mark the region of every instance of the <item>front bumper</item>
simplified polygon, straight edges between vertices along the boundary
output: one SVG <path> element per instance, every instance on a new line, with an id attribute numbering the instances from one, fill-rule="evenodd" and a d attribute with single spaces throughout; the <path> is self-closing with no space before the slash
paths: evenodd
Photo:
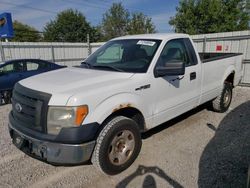
<path id="1" fill-rule="evenodd" d="M 95 146 L 95 141 L 91 141 L 81 144 L 66 144 L 41 140 L 26 135 L 16 129 L 9 123 L 9 128 L 10 136 L 12 137 L 14 145 L 24 152 L 25 153 L 33 157 L 46 162 L 54 164 L 70 165 L 83 163 L 89 160 L 92 154 L 93 150 Z"/>

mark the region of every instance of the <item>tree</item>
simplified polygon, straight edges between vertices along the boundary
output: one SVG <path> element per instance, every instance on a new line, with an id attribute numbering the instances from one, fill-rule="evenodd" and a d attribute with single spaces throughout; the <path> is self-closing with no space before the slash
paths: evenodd
<path id="1" fill-rule="evenodd" d="M 179 6 L 176 9 L 177 12 L 175 16 L 170 18 L 169 24 L 175 27 L 175 31 L 178 32 L 182 32 L 186 33 L 193 34 L 197 33 L 197 24 L 197 20 L 195 20 L 196 16 L 195 13 L 196 13 L 195 9 L 196 5 L 195 4 L 195 0 L 189 0 L 183 1 L 183 0 L 179 2 Z"/>
<path id="2" fill-rule="evenodd" d="M 142 13 L 133 13 L 132 16 L 131 20 L 129 21 L 128 28 L 128 34 L 138 34 L 151 33 L 155 33 L 155 27 L 153 23 L 152 24 L 152 19 L 148 17 Z"/>
<path id="3" fill-rule="evenodd" d="M 176 32 L 179 32 L 191 34 L 211 33 L 220 32 L 225 32 L 242 30 L 246 30 L 250 27 L 248 26 L 249 18 L 249 14 L 245 10 L 247 5 L 244 0 L 181 0 L 179 5 L 176 9 L 177 12 L 175 16 L 170 19 L 169 24 L 173 26 Z"/>
<path id="4" fill-rule="evenodd" d="M 14 38 L 10 40 L 16 42 L 36 42 L 41 41 L 42 38 L 40 33 L 34 28 L 28 25 L 22 23 L 16 20 L 13 23 L 14 34 Z"/>
<path id="5" fill-rule="evenodd" d="M 246 11 L 250 17 L 250 0 L 246 0 L 246 6 L 245 4 L 246 8 Z"/>
<path id="6" fill-rule="evenodd" d="M 92 42 L 101 42 L 105 41 L 104 38 L 104 37 L 101 30 L 101 26 L 97 26 L 92 28 L 92 32 L 90 40 Z"/>
<path id="7" fill-rule="evenodd" d="M 248 26 L 250 29 L 250 18 L 249 20 L 250 16 L 250 0 L 245 0 L 245 10 L 244 10 L 248 15 Z M 244 4 L 243 5 L 244 7 Z"/>
<path id="8" fill-rule="evenodd" d="M 102 24 L 101 26 L 103 35 L 105 40 L 108 40 L 112 38 L 122 36 L 128 34 L 134 34 L 151 33 L 155 33 L 155 27 L 150 18 L 142 13 L 138 12 L 139 13 L 131 13 L 126 9 L 123 7 L 122 3 L 113 3 L 111 7 L 103 16 Z"/>
<path id="9" fill-rule="evenodd" d="M 45 41 L 58 42 L 86 42 L 87 40 L 87 34 L 91 35 L 90 36 L 91 42 L 99 41 L 99 37 L 98 30 L 90 25 L 86 20 L 85 16 L 80 12 L 76 10 L 71 9 L 67 9 L 67 10 L 61 12 L 56 16 L 55 20 L 48 22 L 44 28 L 44 39 Z"/>
<path id="10" fill-rule="evenodd" d="M 201 0 L 197 2 L 197 6 L 194 8 L 196 24 L 196 32 L 199 33 L 211 33 L 227 31 L 226 29 L 222 29 L 222 27 L 223 27 L 229 23 L 225 23 L 222 18 L 223 10 L 224 8 L 221 0 Z M 226 12 L 223 16 L 225 16 Z"/>
<path id="11" fill-rule="evenodd" d="M 221 16 L 225 15 L 226 16 L 221 19 L 229 24 L 223 25 L 222 25 L 224 28 L 224 30 L 234 31 L 241 30 L 246 30 L 250 28 L 248 24 L 249 20 L 250 20 L 250 16 L 247 12 L 246 9 L 247 4 L 246 4 L 245 0 L 224 0 L 223 9 L 223 13 Z"/>
<path id="12" fill-rule="evenodd" d="M 103 34 L 105 39 L 110 39 L 115 37 L 122 36 L 127 34 L 128 25 L 129 21 L 129 13 L 122 5 L 122 3 L 113 3 L 111 7 L 103 16 L 102 24 L 102 28 Z"/>

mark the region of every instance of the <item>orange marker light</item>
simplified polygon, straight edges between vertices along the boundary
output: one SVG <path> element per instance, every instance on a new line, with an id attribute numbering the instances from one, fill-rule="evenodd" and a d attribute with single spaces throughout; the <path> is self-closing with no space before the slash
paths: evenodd
<path id="1" fill-rule="evenodd" d="M 83 120 L 84 120 L 88 113 L 88 106 L 79 106 L 81 107 L 77 107 L 76 112 L 75 124 L 79 126 L 80 126 Z"/>

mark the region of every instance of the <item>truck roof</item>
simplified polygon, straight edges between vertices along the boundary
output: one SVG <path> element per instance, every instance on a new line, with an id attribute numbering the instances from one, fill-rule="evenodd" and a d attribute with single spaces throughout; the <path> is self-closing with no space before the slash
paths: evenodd
<path id="1" fill-rule="evenodd" d="M 155 39 L 164 40 L 170 38 L 177 38 L 188 37 L 190 36 L 186 34 L 176 33 L 156 33 L 152 34 L 147 34 L 133 35 L 129 35 L 116 38 L 112 39 L 115 40 L 132 39 Z"/>

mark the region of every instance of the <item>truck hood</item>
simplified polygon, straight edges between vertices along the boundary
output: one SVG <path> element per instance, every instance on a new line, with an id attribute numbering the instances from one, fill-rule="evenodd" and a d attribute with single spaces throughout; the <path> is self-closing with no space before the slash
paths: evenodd
<path id="1" fill-rule="evenodd" d="M 56 94 L 58 101 L 62 101 L 67 102 L 68 98 L 73 95 L 77 94 L 79 92 L 85 92 L 102 87 L 106 87 L 112 84 L 116 83 L 120 83 L 128 80 L 135 73 L 128 73 L 109 71 L 97 70 L 82 68 L 71 67 L 71 68 L 60 69 L 58 70 L 52 71 L 34 76 L 23 80 L 19 82 L 23 86 L 31 89 L 40 91 L 54 95 Z"/>

